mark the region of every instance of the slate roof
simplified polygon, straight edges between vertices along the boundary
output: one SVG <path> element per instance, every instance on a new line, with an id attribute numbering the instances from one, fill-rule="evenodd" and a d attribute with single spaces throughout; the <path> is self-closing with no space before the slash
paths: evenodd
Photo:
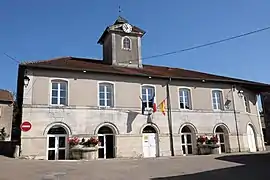
<path id="1" fill-rule="evenodd" d="M 44 61 L 28 62 L 20 65 L 30 68 L 40 68 L 60 70 L 83 71 L 114 74 L 130 76 L 141 76 L 150 77 L 148 76 L 159 78 L 169 78 L 183 80 L 192 80 L 214 82 L 224 82 L 232 84 L 239 84 L 246 87 L 251 88 L 258 89 L 256 90 L 270 91 L 270 85 L 262 83 L 256 82 L 240 79 L 222 76 L 206 73 L 190 70 L 180 68 L 176 68 L 160 66 L 147 65 L 143 65 L 143 68 L 131 68 L 112 65 L 107 64 L 100 60 L 72 57 L 62 57 Z"/>
<path id="2" fill-rule="evenodd" d="M 121 24 L 128 23 L 128 21 L 124 18 L 120 16 L 119 16 L 116 21 L 115 21 L 113 25 L 107 27 L 103 33 L 98 41 L 98 44 L 103 44 L 104 42 L 103 43 L 105 36 L 107 36 L 107 35 L 110 30 L 110 28 L 111 26 Z M 145 31 L 136 26 L 132 25 L 132 32 L 134 33 L 138 33 L 140 34 L 136 34 L 142 36 L 145 34 Z"/>
<path id="3" fill-rule="evenodd" d="M 11 92 L 8 92 L 10 91 L 0 89 L 0 101 L 13 101 L 13 94 L 12 96 Z"/>

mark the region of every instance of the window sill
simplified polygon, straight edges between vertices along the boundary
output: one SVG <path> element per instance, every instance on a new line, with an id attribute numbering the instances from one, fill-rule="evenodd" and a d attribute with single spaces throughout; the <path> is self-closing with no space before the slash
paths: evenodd
<path id="1" fill-rule="evenodd" d="M 215 112 L 224 112 L 226 110 L 216 109 L 211 109 Z"/>
<path id="2" fill-rule="evenodd" d="M 55 107 L 67 107 L 69 105 L 56 104 L 50 104 L 50 106 Z"/>
<path id="3" fill-rule="evenodd" d="M 114 109 L 114 107 L 106 106 L 98 106 L 99 109 Z"/>
<path id="4" fill-rule="evenodd" d="M 127 51 L 131 51 L 131 49 L 127 48 L 122 48 L 122 50 Z"/>
<path id="5" fill-rule="evenodd" d="M 190 112 L 191 111 L 195 111 L 192 109 L 181 109 L 181 108 L 178 110 L 182 111 L 186 111 Z"/>

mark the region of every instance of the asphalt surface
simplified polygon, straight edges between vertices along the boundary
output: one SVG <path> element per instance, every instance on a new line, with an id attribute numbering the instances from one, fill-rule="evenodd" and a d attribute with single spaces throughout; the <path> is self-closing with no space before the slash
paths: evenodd
<path id="1" fill-rule="evenodd" d="M 228 154 L 224 156 L 198 156 L 176 157 L 172 158 L 168 157 L 152 159 L 145 159 L 129 160 L 119 159 L 107 160 L 85 161 L 55 161 L 33 160 L 23 160 L 0 157 L 0 180 L 13 180 L 17 179 L 28 180 L 101 180 L 109 179 L 112 180 L 183 180 L 205 180 L 214 179 L 223 180 L 228 179 L 232 180 L 237 179 L 249 180 L 266 179 L 270 179 L 270 176 L 268 172 L 270 165 L 270 153 L 257 153 L 255 154 Z"/>

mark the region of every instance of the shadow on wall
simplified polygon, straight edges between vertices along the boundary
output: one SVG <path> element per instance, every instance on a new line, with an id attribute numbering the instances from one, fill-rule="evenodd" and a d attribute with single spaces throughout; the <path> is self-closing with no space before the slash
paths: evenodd
<path id="1" fill-rule="evenodd" d="M 134 121 L 139 113 L 133 111 L 129 111 L 128 113 L 127 122 L 127 133 L 130 133 L 132 130 L 132 125 Z"/>
<path id="2" fill-rule="evenodd" d="M 270 179 L 270 172 L 269 174 L 270 166 L 270 153 L 267 153 L 263 154 L 258 154 L 242 155 L 238 155 L 226 156 L 215 158 L 219 160 L 231 162 L 243 164 L 242 166 L 238 166 L 230 168 L 219 169 L 215 170 L 202 172 L 193 174 L 174 176 L 168 177 L 164 177 L 152 178 L 152 180 L 210 180 L 214 179 L 221 180 L 237 180 L 241 179 L 246 180 L 257 180 Z"/>

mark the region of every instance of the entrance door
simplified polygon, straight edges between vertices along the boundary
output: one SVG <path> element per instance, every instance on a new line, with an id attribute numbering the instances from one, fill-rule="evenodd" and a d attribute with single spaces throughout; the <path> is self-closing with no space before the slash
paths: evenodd
<path id="1" fill-rule="evenodd" d="M 98 158 L 102 158 L 106 159 L 106 136 L 101 134 L 102 135 L 98 135 L 98 139 L 100 143 L 98 149 Z"/>
<path id="2" fill-rule="evenodd" d="M 157 150 L 156 143 L 156 133 L 146 133 L 144 134 L 143 135 L 143 151 L 144 157 L 156 157 L 156 148 Z"/>
<path id="3" fill-rule="evenodd" d="M 193 143 L 194 141 L 193 142 L 194 135 L 193 137 L 194 131 L 191 127 L 188 127 L 187 125 L 185 126 L 181 129 L 181 142 L 183 155 L 192 154 L 193 154 Z"/>
<path id="4" fill-rule="evenodd" d="M 157 142 L 157 133 L 155 129 L 151 126 L 149 125 L 144 128 L 142 134 L 143 132 L 143 140 L 142 138 L 143 144 L 143 156 L 146 157 L 157 157 L 158 155 L 158 150 L 157 152 L 158 147 Z"/>
<path id="5" fill-rule="evenodd" d="M 225 147 L 225 138 L 224 133 L 216 133 L 216 134 L 218 138 L 218 139 L 217 145 L 219 145 L 219 149 L 217 150 L 219 150 L 219 154 L 224 153 L 226 152 Z"/>
<path id="6" fill-rule="evenodd" d="M 216 137 L 217 135 L 218 140 L 217 145 L 219 145 L 218 152 L 219 150 L 219 154 L 224 153 L 228 152 L 227 151 L 228 146 L 227 148 L 229 142 L 228 139 L 228 132 L 226 128 L 224 126 L 220 125 L 221 126 L 216 127 L 215 132 Z"/>
<path id="7" fill-rule="evenodd" d="M 67 156 L 67 136 L 65 135 L 48 135 L 47 138 L 47 142 L 48 146 L 47 151 L 48 149 L 47 155 L 47 159 L 50 160 L 65 160 Z"/>
<path id="8" fill-rule="evenodd" d="M 247 135 L 249 148 L 250 152 L 255 152 L 257 151 L 256 146 L 256 144 L 254 132 L 252 127 L 250 126 L 252 125 L 248 125 L 247 128 Z"/>
<path id="9" fill-rule="evenodd" d="M 193 153 L 193 149 L 192 146 L 193 148 L 192 141 L 192 134 L 186 133 L 184 134 L 182 134 L 181 137 L 182 143 L 182 147 L 183 153 L 184 155 L 191 154 Z"/>
<path id="10" fill-rule="evenodd" d="M 115 156 L 115 136 L 111 128 L 104 126 L 100 128 L 98 132 L 98 138 L 100 143 L 98 147 L 98 158 L 106 159 L 110 158 L 114 158 Z"/>
<path id="11" fill-rule="evenodd" d="M 68 134 L 66 130 L 62 126 L 56 125 L 49 129 L 47 137 L 47 159 L 50 160 L 64 160 L 67 158 L 68 150 L 68 141 L 67 143 Z"/>

